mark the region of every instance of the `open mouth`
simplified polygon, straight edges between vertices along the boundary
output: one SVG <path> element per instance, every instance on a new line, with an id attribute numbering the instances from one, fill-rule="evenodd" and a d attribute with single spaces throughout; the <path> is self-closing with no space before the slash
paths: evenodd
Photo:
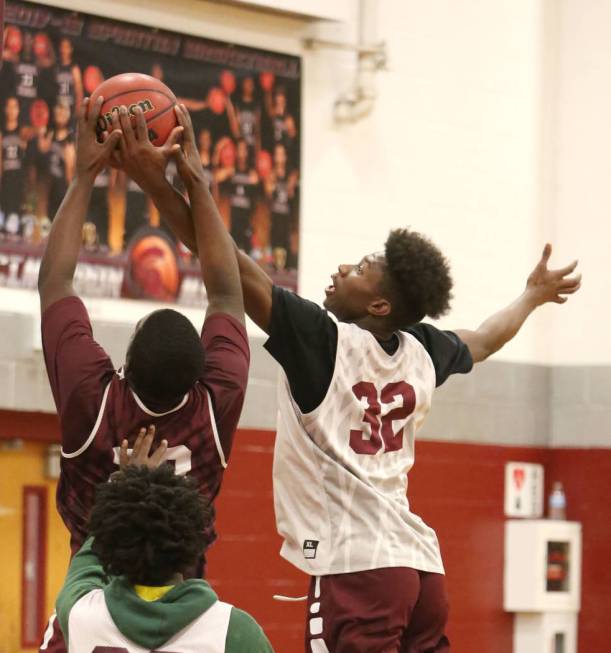
<path id="1" fill-rule="evenodd" d="M 328 297 L 329 296 L 335 293 L 336 291 L 335 285 L 331 284 L 325 288 L 325 293 Z"/>

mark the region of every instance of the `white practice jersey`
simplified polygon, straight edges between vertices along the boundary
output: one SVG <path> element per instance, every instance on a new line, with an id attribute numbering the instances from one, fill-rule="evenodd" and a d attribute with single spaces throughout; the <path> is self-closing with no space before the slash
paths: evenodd
<path id="1" fill-rule="evenodd" d="M 68 625 L 69 641 L 68 653 L 92 653 L 113 650 L 129 653 L 150 653 L 150 649 L 141 646 L 124 636 L 114 623 L 106 605 L 103 589 L 96 589 L 86 594 L 76 602 L 70 612 Z M 158 649 L 158 653 L 224 653 L 232 606 L 226 603 L 217 601 L 198 618 L 180 631 Z"/>
<path id="2" fill-rule="evenodd" d="M 279 416 L 274 459 L 274 495 L 277 527 L 284 540 L 281 555 L 309 575 L 323 575 L 397 566 L 444 573 L 436 533 L 410 510 L 407 495 L 407 475 L 414 462 L 414 437 L 430 408 L 437 377 L 432 360 L 422 344 L 411 334 L 399 332 L 399 349 L 392 355 L 387 354 L 371 333 L 352 324 L 339 323 L 334 375 L 323 402 L 311 413 L 303 414 L 292 397 L 288 381 L 284 375 L 279 390 Z"/>

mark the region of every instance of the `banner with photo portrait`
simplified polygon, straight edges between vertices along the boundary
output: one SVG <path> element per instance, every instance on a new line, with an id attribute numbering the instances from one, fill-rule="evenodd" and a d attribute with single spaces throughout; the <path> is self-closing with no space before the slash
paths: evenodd
<path id="1" fill-rule="evenodd" d="M 301 64 L 298 57 L 185 35 L 33 3 L 9 0 L 6 4 L 2 68 L 0 72 L 0 286 L 35 288 L 41 256 L 52 221 L 75 172 L 75 118 L 83 100 L 104 80 L 124 72 L 145 73 L 163 81 L 189 109 L 194 124 L 203 169 L 227 227 L 239 247 L 256 260 L 279 285 L 296 289 L 299 255 L 300 139 Z M 97 177 L 82 234 L 83 242 L 75 279 L 77 291 L 84 296 L 141 298 L 199 306 L 206 300 L 197 260 L 180 244 L 143 191 L 121 171 L 110 167 Z M 185 192 L 173 161 L 169 162 L 165 177 L 181 192 Z"/>

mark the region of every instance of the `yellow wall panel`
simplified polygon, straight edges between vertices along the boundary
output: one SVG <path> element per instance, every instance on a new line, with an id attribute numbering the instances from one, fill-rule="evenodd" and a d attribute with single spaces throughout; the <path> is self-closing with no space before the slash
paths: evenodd
<path id="1" fill-rule="evenodd" d="M 45 487 L 47 491 L 46 579 L 45 583 L 47 616 L 51 614 L 56 595 L 63 581 L 69 558 L 69 542 L 68 533 L 56 511 L 55 504 L 56 481 L 46 479 L 44 473 L 47 444 L 28 442 L 16 447 L 11 442 L 5 442 L 0 445 L 0 558 L 3 562 L 3 580 L 0 595 L 0 653 L 26 653 L 37 649 L 21 649 L 22 532 L 22 512 L 23 486 L 30 485 Z"/>

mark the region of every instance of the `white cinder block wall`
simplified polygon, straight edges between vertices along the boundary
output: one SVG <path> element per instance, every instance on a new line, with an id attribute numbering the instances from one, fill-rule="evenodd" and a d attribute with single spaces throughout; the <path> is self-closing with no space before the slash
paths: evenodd
<path id="1" fill-rule="evenodd" d="M 566 307 L 548 307 L 531 320 L 521 335 L 502 352 L 501 360 L 550 364 L 609 362 L 611 351 L 600 347 L 611 321 L 605 303 L 609 288 L 603 259 L 611 231 L 605 210 L 611 208 L 606 172 L 611 62 L 611 0 L 426 0 L 379 0 L 375 32 L 388 43 L 389 69 L 376 75 L 377 100 L 373 114 L 359 123 L 339 127 L 332 121 L 332 106 L 340 91 L 349 86 L 354 72 L 354 55 L 336 50 L 304 50 L 301 39 L 314 34 L 347 39 L 355 36 L 355 24 L 318 24 L 201 0 L 176 0 L 170 14 L 164 0 L 45 0 L 49 4 L 303 56 L 303 182 L 300 284 L 302 294 L 317 301 L 337 265 L 381 248 L 389 228 L 408 224 L 431 235 L 452 260 L 456 288 L 453 312 L 441 323 L 449 328 L 472 327 L 519 293 L 545 239 L 554 240 L 558 253 L 555 262 L 578 254 L 588 275 L 583 293 Z M 150 308 L 141 305 L 116 311 L 110 302 L 90 303 L 99 333 L 112 332 L 113 353 L 119 357 L 135 320 Z M 0 305 L 32 315 L 36 302 L 22 293 L 0 289 Z M 267 365 L 258 392 L 270 393 Z M 0 397 L 13 397 L 14 390 L 4 387 Z M 257 386 L 258 370 L 254 367 L 253 380 Z M 7 366 L 12 354 L 3 352 Z M 110 319 L 113 329 L 103 326 Z"/>

